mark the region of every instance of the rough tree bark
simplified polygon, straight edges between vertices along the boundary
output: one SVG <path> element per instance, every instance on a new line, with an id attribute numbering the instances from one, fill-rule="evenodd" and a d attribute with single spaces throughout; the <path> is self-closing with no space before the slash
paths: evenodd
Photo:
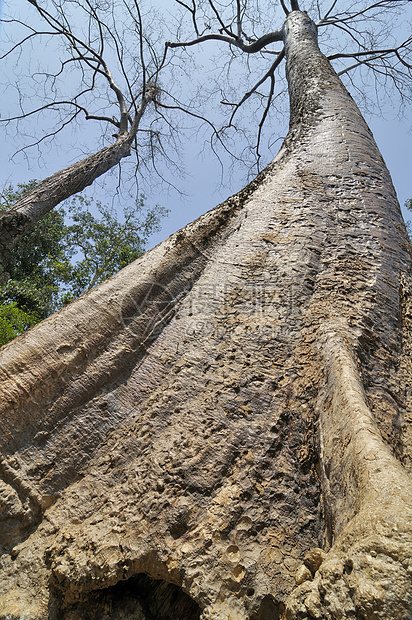
<path id="1" fill-rule="evenodd" d="M 410 391 L 412 318 L 409 244 L 390 177 L 370 132 L 357 107 L 317 47 L 315 27 L 304 13 L 293 11 L 284 26 L 291 105 L 290 131 L 278 156 L 252 184 L 146 254 L 135 263 L 1 350 L 2 540 L 0 618 L 134 618 L 271 619 L 323 618 L 410 619 L 412 558 L 411 409 Z"/>

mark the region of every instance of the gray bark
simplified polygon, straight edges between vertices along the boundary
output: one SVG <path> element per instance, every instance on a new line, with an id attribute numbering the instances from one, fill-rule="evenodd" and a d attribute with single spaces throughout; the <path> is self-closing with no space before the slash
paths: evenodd
<path id="1" fill-rule="evenodd" d="M 0 618 L 194 618 L 211 619 L 346 618 L 403 619 L 411 617 L 412 497 L 411 470 L 411 327 L 409 244 L 391 180 L 372 135 L 358 109 L 317 46 L 315 28 L 306 15 L 295 10 L 287 18 L 284 30 L 291 104 L 290 131 L 278 156 L 250 186 L 183 229 L 98 287 L 1 350 L 2 548 L 0 594 Z"/>

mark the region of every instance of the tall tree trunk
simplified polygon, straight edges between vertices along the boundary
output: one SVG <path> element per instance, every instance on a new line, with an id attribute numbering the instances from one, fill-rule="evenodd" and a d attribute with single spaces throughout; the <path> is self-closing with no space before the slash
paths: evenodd
<path id="1" fill-rule="evenodd" d="M 251 185 L 180 231 L 109 280 L 1 350 L 2 542 L 0 618 L 46 618 L 231 619 L 326 618 L 411 618 L 412 499 L 411 470 L 411 401 L 407 380 L 411 371 L 411 328 L 409 244 L 390 177 L 369 130 L 357 108 L 317 46 L 315 28 L 305 14 L 294 11 L 284 26 L 291 105 L 291 128 L 279 155 Z"/>

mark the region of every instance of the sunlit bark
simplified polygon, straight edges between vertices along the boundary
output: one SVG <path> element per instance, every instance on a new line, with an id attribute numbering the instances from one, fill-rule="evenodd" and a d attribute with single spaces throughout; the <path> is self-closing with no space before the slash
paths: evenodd
<path id="1" fill-rule="evenodd" d="M 390 177 L 365 121 L 317 45 L 315 27 L 305 14 L 295 11 L 287 17 L 284 30 L 291 109 L 290 131 L 278 156 L 250 186 L 169 238 L 130 266 L 1 350 L 2 543 L 3 549 L 0 589 L 0 618 L 111 618 L 136 617 L 270 620 L 280 618 L 409 618 L 411 607 L 412 510 L 410 373 L 411 329 L 409 244 Z M 149 580 L 162 580 L 177 585 L 193 600 L 183 599 Z"/>

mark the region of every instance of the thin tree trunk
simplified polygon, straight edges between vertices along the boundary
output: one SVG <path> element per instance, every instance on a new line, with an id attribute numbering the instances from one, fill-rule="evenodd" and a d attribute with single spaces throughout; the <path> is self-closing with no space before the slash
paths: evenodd
<path id="1" fill-rule="evenodd" d="M 58 172 L 45 179 L 26 195 L 16 202 L 10 209 L 0 212 L 0 284 L 4 283 L 9 277 L 7 271 L 12 265 L 12 250 L 24 235 L 51 210 L 68 198 L 82 191 L 97 179 L 118 164 L 125 157 L 130 155 L 131 145 L 135 137 L 141 119 L 149 102 L 154 96 L 153 88 L 149 88 L 139 106 L 134 120 L 129 130 L 122 132 L 115 142 Z"/>
<path id="2" fill-rule="evenodd" d="M 295 11 L 288 16 L 284 29 L 291 103 L 291 129 L 278 156 L 249 187 L 183 229 L 98 287 L 1 350 L 2 406 L 1 426 L 3 522 L 0 618 L 180 618 L 269 620 L 281 618 L 411 618 L 412 497 L 411 480 L 411 406 L 407 380 L 411 371 L 409 244 L 390 177 L 369 130 L 357 108 L 317 46 L 315 28 L 305 14 Z"/>
<path id="3" fill-rule="evenodd" d="M 7 270 L 10 266 L 11 250 L 26 233 L 47 213 L 66 199 L 88 187 L 99 177 L 119 163 L 122 158 L 130 154 L 130 139 L 126 133 L 114 143 L 58 172 L 47 178 L 16 203 L 9 210 L 0 212 L 0 282 L 7 280 Z"/>

